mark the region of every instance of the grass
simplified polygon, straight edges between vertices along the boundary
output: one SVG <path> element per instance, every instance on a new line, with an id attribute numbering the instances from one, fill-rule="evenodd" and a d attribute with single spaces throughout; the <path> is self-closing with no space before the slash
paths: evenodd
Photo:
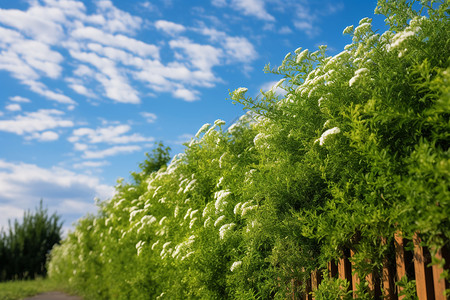
<path id="1" fill-rule="evenodd" d="M 39 278 L 34 280 L 20 281 L 16 281 L 0 282 L 0 300 L 12 300 L 21 299 L 39 294 L 45 292 L 58 290 L 62 291 L 67 289 L 60 284 L 52 280 Z"/>

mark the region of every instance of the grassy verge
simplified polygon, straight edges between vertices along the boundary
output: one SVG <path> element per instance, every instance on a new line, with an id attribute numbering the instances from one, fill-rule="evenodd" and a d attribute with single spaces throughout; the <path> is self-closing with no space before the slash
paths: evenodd
<path id="1" fill-rule="evenodd" d="M 61 291 L 66 291 L 68 287 L 61 286 L 61 284 L 51 280 L 39 278 L 35 280 L 20 281 L 16 281 L 0 282 L 0 300 L 10 300 L 21 299 L 41 293 L 45 292 L 58 290 Z"/>

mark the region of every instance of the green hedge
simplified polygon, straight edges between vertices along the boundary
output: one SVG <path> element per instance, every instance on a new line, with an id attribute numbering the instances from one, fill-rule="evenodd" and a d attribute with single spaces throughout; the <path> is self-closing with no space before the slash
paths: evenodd
<path id="1" fill-rule="evenodd" d="M 389 245 L 381 242 L 381 236 L 392 242 L 393 233 L 400 229 L 407 238 L 419 230 L 424 244 L 431 249 L 448 246 L 450 234 L 449 151 L 450 74 L 449 65 L 450 40 L 449 5 L 447 1 L 379 1 L 375 12 L 385 14 L 389 30 L 381 35 L 371 28 L 371 19 L 363 18 L 357 27 L 350 26 L 344 30 L 353 40 L 342 52 L 334 56 L 326 55 L 326 45 L 313 52 L 299 49 L 287 55 L 280 67 L 268 71 L 285 77 L 277 85 L 287 93 L 278 97 L 274 88 L 255 99 L 247 97 L 245 87 L 230 93 L 232 101 L 243 105 L 248 112 L 227 129 L 221 120 L 202 127 L 183 153 L 176 156 L 168 166 L 152 173 L 145 173 L 145 179 L 134 183 L 118 182 L 114 198 L 101 203 L 98 215 L 84 217 L 62 245 L 53 249 L 49 275 L 68 281 L 92 299 L 285 299 L 293 278 L 300 282 L 316 268 L 324 268 L 328 261 L 338 258 L 347 247 L 355 250 L 354 263 L 362 282 L 357 292 L 363 300 L 371 297 L 364 284 L 365 274 L 381 268 L 383 258 L 392 254 Z M 316 294 L 317 299 L 329 299 L 331 294 L 339 298 L 346 281 L 324 280 Z M 299 284 L 295 292 L 299 297 L 304 291 Z M 402 283 L 410 286 L 406 277 Z M 414 288 L 405 290 L 414 293 Z"/>

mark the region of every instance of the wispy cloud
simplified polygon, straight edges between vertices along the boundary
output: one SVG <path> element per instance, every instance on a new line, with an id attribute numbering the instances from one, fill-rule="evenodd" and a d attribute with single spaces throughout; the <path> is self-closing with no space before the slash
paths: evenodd
<path id="1" fill-rule="evenodd" d="M 122 125 L 102 127 L 96 129 L 86 128 L 80 128 L 73 131 L 72 135 L 69 139 L 70 142 L 76 143 L 81 141 L 85 141 L 86 143 L 93 144 L 103 143 L 110 144 L 124 144 L 153 141 L 154 139 L 150 137 L 144 137 L 139 134 L 126 135 L 131 129 L 131 125 L 120 124 Z"/>
<path id="2" fill-rule="evenodd" d="M 20 111 L 22 109 L 20 105 L 18 104 L 8 104 L 10 105 L 6 105 L 5 108 L 6 110 L 11 111 Z"/>
<path id="3" fill-rule="evenodd" d="M 45 131 L 43 132 L 34 132 L 30 135 L 25 138 L 28 140 L 32 140 L 34 139 L 42 142 L 46 142 L 55 141 L 59 139 L 59 134 L 53 131 Z"/>
<path id="4" fill-rule="evenodd" d="M 18 135 L 31 134 L 44 131 L 51 129 L 66 127 L 73 127 L 74 123 L 70 120 L 63 119 L 64 112 L 59 110 L 51 109 L 42 109 L 35 112 L 27 112 L 22 115 L 18 115 L 12 119 L 6 120 L 0 120 L 0 131 L 3 131 L 18 134 Z"/>
<path id="5" fill-rule="evenodd" d="M 14 97 L 10 97 L 9 100 L 16 102 L 27 103 L 31 103 L 31 100 L 27 98 L 19 96 L 12 96 Z"/>
<path id="6" fill-rule="evenodd" d="M 124 154 L 136 152 L 142 150 L 142 146 L 132 145 L 130 146 L 113 146 L 113 147 L 102 150 L 95 151 L 88 150 L 84 152 L 83 157 L 83 158 L 90 159 L 102 159 L 106 157 L 113 156 L 120 154 Z"/>
<path id="7" fill-rule="evenodd" d="M 157 119 L 157 115 L 153 113 L 145 112 L 141 112 L 141 116 L 143 116 L 149 124 L 150 123 L 154 123 Z"/>
<path id="8" fill-rule="evenodd" d="M 107 161 L 84 161 L 84 162 L 73 164 L 73 168 L 76 169 L 96 168 L 99 168 L 111 164 Z"/>
<path id="9" fill-rule="evenodd" d="M 269 21 L 275 21 L 275 19 L 272 15 L 268 13 L 265 7 L 265 0 L 233 0 L 229 1 L 223 0 L 212 0 L 212 4 L 218 7 L 224 7 L 228 5 L 235 10 L 240 12 L 244 15 L 255 17 L 262 20 Z"/>
<path id="10" fill-rule="evenodd" d="M 176 35 L 181 33 L 185 31 L 187 29 L 183 25 L 168 21 L 164 20 L 159 20 L 155 22 L 155 27 L 159 30 L 161 30 L 166 33 L 170 35 Z"/>
<path id="11" fill-rule="evenodd" d="M 84 4 L 80 0 L 65 1 L 47 0 L 29 2 L 30 7 L 25 11 L 10 9 L 0 10 L 0 68 L 9 72 L 32 91 L 48 99 L 73 106 L 77 103 L 63 91 L 53 91 L 44 83 L 43 78 L 57 80 L 71 71 L 73 76 L 64 79 L 70 89 L 79 95 L 94 99 L 94 83 L 103 88 L 103 96 L 117 102 L 136 104 L 141 102 L 141 96 L 136 87 L 136 81 L 144 82 L 155 93 L 167 92 L 178 98 L 188 101 L 198 100 L 201 95 L 199 87 L 209 88 L 222 81 L 214 72 L 215 67 L 237 63 L 250 64 L 257 56 L 256 50 L 248 38 L 241 36 L 230 36 L 224 32 L 214 30 L 220 34 L 220 39 L 211 39 L 209 43 L 198 43 L 196 39 L 202 40 L 201 36 L 194 36 L 199 33 L 203 35 L 198 27 L 190 27 L 167 20 L 156 20 L 154 26 L 146 27 L 143 20 L 117 8 L 108 0 L 95 1 L 96 12 L 89 14 Z M 267 20 L 273 17 L 267 13 L 263 0 L 233 0 L 233 4 L 246 14 Z M 160 41 L 150 44 L 136 37 L 139 31 L 151 29 L 167 33 L 172 40 Z M 70 53 L 68 64 L 64 63 L 63 56 Z M 163 61 L 159 55 L 163 50 L 166 57 Z M 144 2 L 144 6 L 155 8 L 148 2 Z M 73 66 L 73 70 L 65 69 Z"/>

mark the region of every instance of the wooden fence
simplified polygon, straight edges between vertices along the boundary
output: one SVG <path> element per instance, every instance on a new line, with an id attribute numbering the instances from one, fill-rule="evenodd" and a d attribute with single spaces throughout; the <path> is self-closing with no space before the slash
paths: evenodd
<path id="1" fill-rule="evenodd" d="M 439 249 L 435 257 L 440 260 L 444 258 L 446 263 L 443 269 L 439 265 L 428 266 L 431 262 L 431 255 L 429 250 L 420 245 L 421 241 L 419 235 L 415 234 L 413 238 L 414 251 L 407 251 L 405 247 L 407 241 L 402 237 L 401 233 L 396 233 L 394 237 L 395 255 L 395 262 L 385 258 L 383 265 L 381 272 L 374 272 L 366 277 L 369 289 L 373 299 L 400 300 L 406 300 L 405 296 L 398 296 L 403 289 L 394 283 L 407 274 L 409 279 L 415 279 L 416 283 L 416 289 L 419 300 L 444 300 L 448 299 L 445 295 L 445 290 L 450 288 L 449 282 L 441 278 L 441 274 L 446 270 L 450 270 L 450 256 L 449 249 Z M 333 261 L 328 263 L 328 272 L 329 276 L 337 278 L 346 279 L 350 284 L 349 289 L 355 291 L 359 283 L 359 278 L 355 272 L 353 272 L 352 264 L 348 258 L 355 254 L 352 250 L 342 252 L 344 253 L 337 263 Z M 321 281 L 322 272 L 315 270 L 311 275 L 310 279 L 306 282 L 305 287 L 306 293 L 303 294 L 302 299 L 307 300 L 313 300 L 314 298 L 310 292 L 316 289 Z M 293 291 L 288 298 L 299 299 Z M 353 293 L 353 298 L 357 298 L 356 293 Z M 386 238 L 381 241 L 386 243 Z"/>

